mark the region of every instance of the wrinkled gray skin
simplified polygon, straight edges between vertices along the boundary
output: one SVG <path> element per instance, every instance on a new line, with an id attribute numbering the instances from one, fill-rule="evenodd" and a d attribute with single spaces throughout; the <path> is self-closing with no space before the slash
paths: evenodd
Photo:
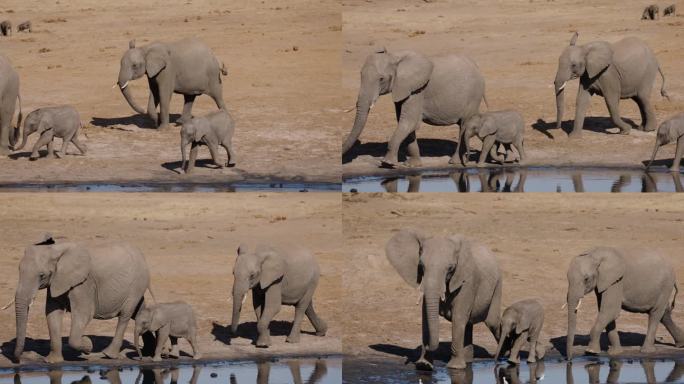
<path id="1" fill-rule="evenodd" d="M 31 21 L 25 21 L 19 24 L 18 23 L 17 30 L 19 32 L 32 32 L 32 25 Z"/>
<path id="2" fill-rule="evenodd" d="M 155 332 L 157 343 L 154 356 L 152 361 L 161 361 L 161 353 L 166 341 L 170 338 L 172 346 L 171 356 L 179 356 L 177 341 L 178 338 L 185 338 L 190 344 L 193 350 L 193 358 L 197 359 L 201 358 L 201 353 L 199 352 L 197 338 L 197 326 L 194 311 L 190 305 L 182 301 L 168 303 L 159 303 L 155 305 L 142 307 L 136 316 L 135 322 L 134 345 L 140 358 L 142 357 L 138 342 L 141 335 L 147 331 Z"/>
<path id="3" fill-rule="evenodd" d="M 149 289 L 149 272 L 143 255 L 140 250 L 125 242 L 109 243 L 55 243 L 49 234 L 42 242 L 27 247 L 19 266 L 19 277 L 15 298 L 16 322 L 16 341 L 14 356 L 18 361 L 24 349 L 29 306 L 39 289 L 48 289 L 46 304 L 46 314 L 50 340 L 50 352 L 45 360 L 49 363 L 63 362 L 61 329 L 64 312 L 71 311 L 71 328 L 68 342 L 70 347 L 88 354 L 92 348 L 92 341 L 84 335 L 84 331 L 91 319 L 118 319 L 115 335 L 103 353 L 109 358 L 122 358 L 120 351 L 126 326 L 129 320 L 143 302 L 145 289 Z"/>
<path id="4" fill-rule="evenodd" d="M 642 14 L 641 20 L 658 20 L 659 18 L 659 9 L 658 5 L 653 4 L 646 7 L 645 8 Z"/>
<path id="5" fill-rule="evenodd" d="M 499 341 L 495 355 L 497 361 L 504 351 L 503 347 L 507 340 L 513 342 L 508 362 L 512 364 L 519 364 L 519 353 L 524 344 L 529 342 L 528 355 L 527 363 L 533 363 L 544 358 L 546 348 L 542 340 L 540 340 L 540 336 L 544 320 L 544 310 L 540 301 L 536 299 L 526 299 L 515 302 L 505 309 L 501 317 L 500 328 L 500 336 Z"/>
<path id="6" fill-rule="evenodd" d="M 664 9 L 663 17 L 664 16 L 668 16 L 673 15 L 671 16 L 676 16 L 676 6 L 677 5 L 673 4 Z"/>
<path id="7" fill-rule="evenodd" d="M 673 142 L 677 143 L 675 155 L 670 170 L 673 172 L 679 172 L 681 159 L 684 154 L 684 112 L 675 115 L 662 122 L 658 128 L 655 145 L 651 159 L 647 166 L 647 169 L 655 159 L 658 149 L 663 145 Z"/>
<path id="8" fill-rule="evenodd" d="M 172 93 L 182 94 L 184 98 L 184 107 L 179 123 L 189 121 L 192 116 L 192 106 L 196 96 L 203 94 L 210 95 L 219 109 L 226 109 L 223 97 L 221 74 L 227 75 L 225 67 L 214 55 L 210 49 L 198 39 L 189 38 L 171 43 L 156 42 L 137 48 L 133 39 L 129 44 L 129 50 L 121 57 L 118 85 L 127 102 L 137 113 L 144 114 L 144 110 L 136 104 L 128 87 L 130 81 L 147 76 L 150 89 L 148 101 L 147 113 L 154 122 L 161 129 L 167 128 L 169 123 L 169 109 Z M 160 113 L 156 113 L 158 105 Z"/>
<path id="9" fill-rule="evenodd" d="M 635 37 L 628 37 L 614 43 L 597 41 L 582 45 L 575 45 L 579 33 L 575 32 L 568 47 L 561 54 L 554 83 L 557 109 L 557 128 L 560 130 L 564 112 L 564 102 L 565 86 L 568 81 L 579 78 L 580 84 L 576 101 L 576 111 L 573 130 L 569 136 L 576 137 L 581 135 L 586 111 L 592 95 L 596 94 L 604 97 L 611 118 L 622 134 L 629 134 L 631 126 L 620 118 L 619 103 L 620 99 L 633 99 L 639 107 L 642 120 L 640 129 L 651 131 L 656 128 L 656 120 L 655 111 L 651 102 L 651 95 L 657 71 L 662 76 L 661 96 L 668 98 L 665 88 L 665 78 L 653 52 L 643 41 Z"/>
<path id="10" fill-rule="evenodd" d="M 287 244 L 267 245 L 262 243 L 250 250 L 243 243 L 239 248 L 233 271 L 234 279 L 232 291 L 232 320 L 231 329 L 233 334 L 237 334 L 242 304 L 248 291 L 252 290 L 252 299 L 257 321 L 258 338 L 256 342 L 256 347 L 267 347 L 271 345 L 269 324 L 279 311 L 282 304 L 295 306 L 295 313 L 291 331 L 286 340 L 291 343 L 298 343 L 300 339 L 300 329 L 302 320 L 305 314 L 315 328 L 317 336 L 324 336 L 327 331 L 327 325 L 315 312 L 312 299 L 320 277 L 320 269 L 316 260 L 310 251 L 295 245 Z"/>
<path id="11" fill-rule="evenodd" d="M 566 355 L 568 360 L 572 360 L 577 313 L 580 307 L 580 301 L 583 296 L 593 291 L 596 295 L 599 306 L 598 316 L 590 332 L 590 341 L 585 353 L 596 354 L 600 352 L 599 337 L 602 331 L 606 329 L 611 346 L 608 353 L 621 353 L 621 346 L 615 322 L 622 309 L 634 313 L 648 313 L 648 329 L 640 352 L 655 352 L 654 342 L 657 325 L 661 322 L 672 336 L 677 347 L 684 347 L 684 331 L 673 322 L 671 315 L 675 302 L 675 297 L 678 290 L 673 267 L 659 252 L 647 250 L 623 250 L 607 247 L 597 247 L 581 254 L 572 260 L 567 272 L 568 286 L 567 300 L 568 320 Z"/>
<path id="12" fill-rule="evenodd" d="M 478 166 L 484 166 L 488 153 L 493 158 L 503 164 L 504 158 L 499 158 L 496 152 L 498 144 L 503 144 L 508 150 L 511 145 L 518 151 L 520 164 L 524 161 L 525 157 L 524 146 L 524 128 L 525 124 L 524 119 L 520 113 L 516 111 L 495 111 L 475 114 L 464 122 L 463 127 L 465 132 L 464 143 L 466 147 L 466 160 L 468 157 L 470 149 L 469 141 L 473 136 L 477 136 L 483 143 L 482 148 L 478 162 Z"/>
<path id="13" fill-rule="evenodd" d="M 73 106 L 64 106 L 46 107 L 37 109 L 29 113 L 26 117 L 24 124 L 21 144 L 14 151 L 22 150 L 26 144 L 30 135 L 38 131 L 40 136 L 34 145 L 30 156 L 30 160 L 36 160 L 39 156 L 39 149 L 47 145 L 47 158 L 54 158 L 54 138 L 62 138 L 62 146 L 60 152 L 60 157 L 65 155 L 69 142 L 73 143 L 78 149 L 83 156 L 87 151 L 87 147 L 78 140 L 78 131 L 81 126 L 80 116 L 78 112 Z"/>
<path id="14" fill-rule="evenodd" d="M 5 21 L 0 22 L 0 34 L 4 36 L 10 36 L 11 38 L 12 32 L 12 24 L 9 20 L 5 20 Z"/>
<path id="15" fill-rule="evenodd" d="M 181 150 L 182 160 L 181 167 L 186 173 L 190 173 L 194 168 L 200 145 L 206 145 L 209 149 L 213 161 L 216 166 L 220 168 L 223 166 L 220 162 L 218 156 L 218 146 L 220 145 L 226 150 L 227 158 L 226 167 L 231 167 L 235 165 L 235 153 L 232 147 L 232 137 L 234 133 L 234 122 L 229 113 L 225 110 L 220 110 L 200 117 L 196 117 L 183 124 L 180 132 L 181 140 Z M 191 143 L 190 159 L 189 163 L 186 163 L 186 148 Z"/>
<path id="16" fill-rule="evenodd" d="M 419 290 L 422 302 L 423 343 L 420 357 L 416 365 L 420 370 L 430 370 L 434 367 L 429 352 L 435 351 L 439 345 L 439 315 L 452 322 L 451 358 L 448 363 L 449 368 L 463 369 L 473 357 L 472 330 L 474 324 L 484 321 L 496 340 L 499 341 L 499 327 L 501 308 L 501 293 L 502 277 L 496 258 L 488 248 L 458 235 L 446 237 L 431 237 L 412 229 L 402 229 L 389 240 L 386 246 L 386 254 L 390 263 L 410 286 Z"/>
<path id="17" fill-rule="evenodd" d="M 397 165 L 399 147 L 407 139 L 409 157 L 406 166 L 420 166 L 421 162 L 416 133 L 421 121 L 434 126 L 445 126 L 458 124 L 478 112 L 480 104 L 484 98 L 485 82 L 476 64 L 468 57 L 457 55 L 451 55 L 429 58 L 412 51 L 389 52 L 382 49 L 368 56 L 361 70 L 361 82 L 356 105 L 356 116 L 352 130 L 343 144 L 342 152 L 346 153 L 356 142 L 365 126 L 369 112 L 379 96 L 391 93 L 395 106 L 398 125 L 388 143 L 388 151 L 382 161 L 383 165 L 392 167 Z M 457 163 L 461 145 L 461 139 L 455 153 L 450 162 Z"/>
<path id="18" fill-rule="evenodd" d="M 19 94 L 19 77 L 16 71 L 12 67 L 8 59 L 0 54 L 0 156 L 9 154 L 11 149 L 10 147 L 15 145 L 19 137 L 19 128 L 21 124 L 22 117 L 21 108 L 21 102 Z M 17 103 L 19 104 L 19 111 L 17 124 L 13 131 L 11 126 Z"/>

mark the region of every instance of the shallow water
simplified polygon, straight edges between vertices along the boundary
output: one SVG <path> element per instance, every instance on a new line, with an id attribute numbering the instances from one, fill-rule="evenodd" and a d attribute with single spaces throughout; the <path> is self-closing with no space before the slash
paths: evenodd
<path id="1" fill-rule="evenodd" d="M 636 169 L 598 168 L 566 168 L 534 167 L 522 168 L 502 167 L 498 168 L 465 169 L 449 171 L 433 171 L 388 177 L 380 176 L 364 176 L 345 179 L 342 186 L 343 192 L 425 192 L 680 192 L 684 191 L 682 174 L 666 172 L 646 172 Z"/>
<path id="2" fill-rule="evenodd" d="M 341 185 L 337 183 L 308 183 L 286 182 L 258 183 L 182 183 L 178 184 L 164 183 L 141 183 L 76 183 L 54 184 L 0 184 L 0 192 L 38 191 L 53 192 L 252 192 L 256 191 L 273 192 L 289 192 L 340 191 Z"/>
<path id="3" fill-rule="evenodd" d="M 45 370 L 21 372 L 15 374 L 12 370 L 0 370 L 0 383 L 15 384 L 105 383 L 110 384 L 146 384 L 179 383 L 201 384 L 206 383 L 256 383 L 260 384 L 277 383 L 342 384 L 342 358 L 300 359 L 282 359 L 271 361 L 214 362 L 194 365 L 188 364 L 172 365 L 153 368 L 136 366 L 117 368 L 94 366 L 83 368 L 72 367 L 49 371 Z"/>
<path id="4" fill-rule="evenodd" d="M 450 383 L 454 384 L 531 383 L 567 384 L 584 383 L 684 383 L 684 360 L 659 359 L 655 360 L 623 360 L 603 358 L 593 358 L 591 359 L 575 359 L 572 364 L 559 360 L 554 360 L 532 364 L 523 363 L 519 366 L 510 366 L 503 364 L 497 366 L 492 362 L 473 363 L 467 370 L 450 370 L 441 365 L 431 374 L 415 371 L 412 364 L 390 363 L 372 363 L 344 360 L 344 383 L 384 383 L 388 384 L 399 383 Z"/>

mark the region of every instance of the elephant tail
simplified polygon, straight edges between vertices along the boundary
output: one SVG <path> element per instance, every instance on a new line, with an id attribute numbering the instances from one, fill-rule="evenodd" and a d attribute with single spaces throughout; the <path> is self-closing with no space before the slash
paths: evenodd
<path id="1" fill-rule="evenodd" d="M 678 293 L 678 287 L 676 282 L 675 281 L 672 297 L 670 303 L 670 309 L 673 310 L 675 306 L 676 302 L 676 297 Z"/>
<path id="2" fill-rule="evenodd" d="M 486 98 L 486 94 L 483 92 L 482 100 L 483 100 L 485 105 L 487 109 L 488 112 L 490 108 L 489 107 L 488 102 Z"/>
<path id="3" fill-rule="evenodd" d="M 670 98 L 665 88 L 666 79 L 659 64 L 658 66 L 658 70 L 660 74 L 662 79 L 662 83 L 660 93 L 661 91 L 661 96 L 666 98 L 669 102 L 670 100 Z"/>
<path id="4" fill-rule="evenodd" d="M 148 285 L 147 290 L 152 298 L 153 303 L 156 305 L 157 303 L 156 297 L 155 296 L 150 285 L 149 287 Z"/>

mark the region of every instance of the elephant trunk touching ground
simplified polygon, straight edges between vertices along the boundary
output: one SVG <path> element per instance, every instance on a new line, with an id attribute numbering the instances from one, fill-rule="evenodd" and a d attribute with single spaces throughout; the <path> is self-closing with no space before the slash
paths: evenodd
<path id="1" fill-rule="evenodd" d="M 649 162 L 645 168 L 649 168 L 654 160 L 660 147 L 663 145 L 668 144 L 672 139 L 673 138 L 667 136 L 669 135 L 665 132 L 660 132 L 660 128 L 656 136 L 656 140 L 655 144 L 650 161 Z M 677 160 L 675 157 L 675 161 Z"/>
<path id="2" fill-rule="evenodd" d="M 429 335 L 429 343 L 428 345 L 429 351 L 434 351 L 438 349 L 439 343 L 439 295 L 425 294 L 425 309 L 426 313 L 427 327 Z"/>
<path id="3" fill-rule="evenodd" d="M 141 107 L 137 105 L 130 91 L 129 85 L 129 81 L 133 80 L 130 75 L 126 74 L 122 69 L 119 74 L 118 81 L 118 86 L 126 100 L 133 110 L 140 114 L 144 114 L 146 113 Z"/>
<path id="4" fill-rule="evenodd" d="M 16 340 L 14 353 L 14 357 L 18 360 L 21 356 L 24 350 L 29 307 L 36 293 L 38 287 L 30 287 L 20 281 L 15 296 L 16 331 Z"/>
<path id="5" fill-rule="evenodd" d="M 581 300 L 582 296 L 581 294 L 575 294 L 569 293 L 567 301 L 568 321 L 566 343 L 566 358 L 569 362 L 572 358 L 572 352 L 576 330 L 577 313 L 579 309 L 579 304 Z"/>
<path id="6" fill-rule="evenodd" d="M 234 335 L 238 328 L 241 309 L 243 303 L 246 297 L 247 292 L 249 288 L 241 288 L 237 287 L 233 289 L 233 300 L 231 330 Z"/>
<path id="7" fill-rule="evenodd" d="M 379 96 L 379 92 L 377 90 L 377 86 L 374 85 L 375 91 L 369 87 L 362 84 L 362 86 L 357 99 L 356 108 L 356 113 L 353 127 L 342 147 L 342 154 L 346 153 L 354 144 L 357 141 L 365 126 L 369 112 L 375 102 Z"/>
<path id="8" fill-rule="evenodd" d="M 22 141 L 20 145 L 18 147 L 14 148 L 12 148 L 16 151 L 22 150 L 25 146 L 27 142 L 28 136 L 29 134 L 27 129 L 24 129 L 22 137 Z"/>
<path id="9" fill-rule="evenodd" d="M 497 361 L 499 358 L 501 354 L 503 347 L 503 346 L 506 341 L 512 330 L 512 324 L 508 322 L 504 323 L 502 323 L 502 325 L 498 342 L 497 348 L 495 354 L 494 360 Z"/>
<path id="10" fill-rule="evenodd" d="M 139 357 L 142 358 L 143 355 L 139 346 L 139 339 L 141 335 L 141 331 L 140 327 L 136 325 L 135 327 L 134 334 L 134 344 L 135 350 L 136 350 Z"/>

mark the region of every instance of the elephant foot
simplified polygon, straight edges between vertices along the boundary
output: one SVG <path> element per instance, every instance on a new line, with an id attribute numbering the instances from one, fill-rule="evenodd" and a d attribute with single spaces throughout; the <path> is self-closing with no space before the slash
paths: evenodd
<path id="1" fill-rule="evenodd" d="M 420 167 L 422 166 L 422 162 L 420 158 L 409 158 L 408 160 L 404 162 L 404 166 L 409 167 L 415 168 L 416 167 Z"/>
<path id="2" fill-rule="evenodd" d="M 124 357 L 123 356 L 120 351 L 115 350 L 109 347 L 102 351 L 102 352 L 107 358 L 112 359 L 121 359 Z"/>
<path id="3" fill-rule="evenodd" d="M 509 357 L 507 361 L 509 365 L 519 365 L 520 361 L 518 357 Z"/>
<path id="4" fill-rule="evenodd" d="M 230 161 L 226 163 L 225 167 L 230 168 L 234 167 L 236 166 L 236 162 L 230 162 Z"/>
<path id="5" fill-rule="evenodd" d="M 610 346 L 608 350 L 608 354 L 611 355 L 618 355 L 622 353 L 623 351 L 622 347 L 620 346 Z"/>
<path id="6" fill-rule="evenodd" d="M 679 166 L 672 166 L 669 168 L 671 172 L 674 172 L 679 173 L 680 171 L 680 170 Z"/>
<path id="7" fill-rule="evenodd" d="M 625 129 L 621 128 L 618 133 L 622 135 L 629 135 L 631 131 L 631 128 L 627 128 Z M 642 127 L 638 127 L 640 128 L 638 129 L 643 131 Z"/>
<path id="8" fill-rule="evenodd" d="M 92 352 L 93 345 L 91 340 L 87 337 L 83 336 L 81 340 L 81 345 L 80 350 L 85 353 L 88 354 Z"/>
<path id="9" fill-rule="evenodd" d="M 640 352 L 643 353 L 652 353 L 656 352 L 656 349 L 654 345 L 645 345 L 640 348 Z"/>
<path id="10" fill-rule="evenodd" d="M 286 337 L 286 342 L 289 343 L 299 343 L 300 341 L 300 335 L 298 331 L 297 333 L 288 335 L 287 339 Z"/>
<path id="11" fill-rule="evenodd" d="M 262 335 L 260 336 L 259 336 L 256 342 L 256 347 L 261 348 L 268 348 L 271 344 L 270 336 L 266 335 Z"/>
<path id="12" fill-rule="evenodd" d="M 394 169 L 397 165 L 397 161 L 388 160 L 387 158 L 383 158 L 381 161 L 380 166 L 381 168 L 385 168 Z"/>
<path id="13" fill-rule="evenodd" d="M 160 131 L 166 131 L 170 129 L 170 125 L 167 123 L 160 125 L 156 128 Z"/>
<path id="14" fill-rule="evenodd" d="M 487 164 L 483 162 L 478 162 L 476 165 L 477 168 L 481 168 L 486 167 Z"/>
<path id="15" fill-rule="evenodd" d="M 465 361 L 468 363 L 473 362 L 474 360 L 474 349 L 473 345 L 469 345 L 469 346 L 464 347 L 464 353 L 463 351 Z"/>
<path id="16" fill-rule="evenodd" d="M 599 355 L 600 353 L 600 347 L 596 346 L 597 347 L 592 346 L 585 348 L 585 354 L 590 355 Z"/>
<path id="17" fill-rule="evenodd" d="M 527 361 L 529 365 L 530 364 L 536 363 L 537 360 L 534 358 L 528 357 Z"/>
<path id="18" fill-rule="evenodd" d="M 447 365 L 447 368 L 452 369 L 464 369 L 468 366 L 464 358 L 452 356 L 449 361 Z"/>
<path id="19" fill-rule="evenodd" d="M 57 352 L 52 351 L 44 358 L 45 362 L 51 364 L 60 363 L 64 361 L 62 354 Z"/>
<path id="20" fill-rule="evenodd" d="M 568 135 L 569 139 L 580 139 L 582 135 L 581 132 L 581 130 L 576 130 L 578 131 L 573 131 Z"/>
<path id="21" fill-rule="evenodd" d="M 675 347 L 678 348 L 684 348 L 684 341 L 675 341 Z"/>
<path id="22" fill-rule="evenodd" d="M 6 147 L 0 147 L 0 156 L 6 156 L 10 154 L 11 152 L 10 148 Z"/>
<path id="23" fill-rule="evenodd" d="M 159 355 L 155 355 L 152 359 L 152 361 L 156 362 L 160 362 L 162 361 L 162 357 Z"/>
<path id="24" fill-rule="evenodd" d="M 434 367 L 432 362 L 423 357 L 422 357 L 415 363 L 416 369 L 416 370 L 423 371 L 431 371 L 435 368 Z"/>
<path id="25" fill-rule="evenodd" d="M 38 160 L 39 156 L 40 155 L 31 155 L 29 158 L 30 161 L 34 161 Z"/>
<path id="26" fill-rule="evenodd" d="M 198 360 L 202 358 L 202 354 L 198 352 L 199 353 L 196 353 L 193 355 L 193 359 L 196 360 Z"/>
<path id="27" fill-rule="evenodd" d="M 455 155 L 448 160 L 448 164 L 453 165 L 462 166 L 466 166 L 468 162 L 468 158 L 466 158 L 462 160 L 456 155 Z"/>

